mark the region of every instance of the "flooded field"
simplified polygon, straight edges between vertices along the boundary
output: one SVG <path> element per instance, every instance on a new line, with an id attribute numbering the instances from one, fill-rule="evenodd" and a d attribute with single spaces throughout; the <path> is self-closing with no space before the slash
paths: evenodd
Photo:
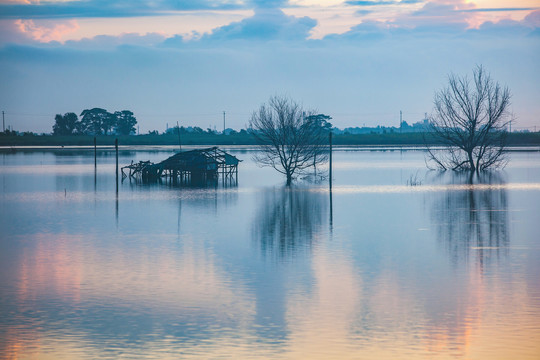
<path id="1" fill-rule="evenodd" d="M 225 358 L 383 359 L 398 358 L 538 359 L 540 355 L 540 152 L 536 149 L 512 152 L 506 170 L 472 176 L 427 171 L 423 151 L 391 149 L 340 149 L 334 152 L 333 187 L 329 192 L 328 181 L 299 180 L 288 190 L 283 177 L 269 168 L 260 168 L 252 161 L 253 149 L 232 148 L 229 152 L 241 159 L 237 185 L 181 188 L 163 184 L 142 184 L 126 178 L 116 188 L 114 151 L 99 151 L 95 171 L 93 150 L 41 150 L 0 153 L 0 358 L 78 359 Z M 137 149 L 120 151 L 120 166 L 141 160 L 160 161 L 173 154 L 170 149 Z"/>

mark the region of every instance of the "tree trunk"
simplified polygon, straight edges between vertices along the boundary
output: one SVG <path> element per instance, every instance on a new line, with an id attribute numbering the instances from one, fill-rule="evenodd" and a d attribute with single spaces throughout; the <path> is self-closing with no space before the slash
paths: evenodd
<path id="1" fill-rule="evenodd" d="M 475 163 L 473 158 L 472 151 L 469 151 L 468 154 L 468 160 L 470 165 L 470 169 L 471 171 L 475 171 L 476 170 Z"/>
<path id="2" fill-rule="evenodd" d="M 290 186 L 292 182 L 292 174 L 287 173 L 286 178 L 287 176 L 287 179 L 286 186 Z"/>

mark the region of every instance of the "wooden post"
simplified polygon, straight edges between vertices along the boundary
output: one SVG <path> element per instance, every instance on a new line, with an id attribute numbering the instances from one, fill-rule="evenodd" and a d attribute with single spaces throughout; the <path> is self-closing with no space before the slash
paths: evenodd
<path id="1" fill-rule="evenodd" d="M 329 135 L 329 184 L 330 190 L 332 187 L 332 132 L 330 132 Z"/>

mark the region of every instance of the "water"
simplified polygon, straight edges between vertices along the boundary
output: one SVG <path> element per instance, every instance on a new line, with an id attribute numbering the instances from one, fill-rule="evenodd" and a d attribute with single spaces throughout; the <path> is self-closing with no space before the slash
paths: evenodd
<path id="1" fill-rule="evenodd" d="M 284 180 L 276 171 L 254 165 L 250 148 L 230 151 L 244 161 L 240 164 L 238 187 L 176 188 L 165 184 L 143 185 L 125 180 L 116 193 L 114 152 L 100 151 L 96 174 L 92 150 L 65 150 L 0 153 L 0 353 L 3 358 L 73 359 L 228 358 L 406 358 L 443 358 L 536 359 L 540 357 L 540 214 L 540 151 L 513 152 L 506 170 L 477 177 L 427 172 L 422 151 L 371 151 L 339 150 L 334 153 L 334 187 L 331 195 L 325 182 L 302 181 L 289 190 L 284 187 Z M 171 152 L 148 150 L 121 151 L 120 166 L 135 160 L 162 160 Z"/>

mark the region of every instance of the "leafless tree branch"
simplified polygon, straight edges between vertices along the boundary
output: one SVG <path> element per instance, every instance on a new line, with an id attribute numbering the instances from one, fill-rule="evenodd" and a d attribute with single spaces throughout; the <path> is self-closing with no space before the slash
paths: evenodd
<path id="1" fill-rule="evenodd" d="M 509 89 L 501 86 L 492 80 L 490 76 L 482 66 L 477 66 L 473 71 L 473 77 L 472 81 L 467 77 L 461 77 L 451 74 L 448 80 L 448 86 L 435 94 L 434 101 L 434 112 L 430 120 L 434 137 L 445 149 L 436 151 L 428 147 L 428 157 L 430 162 L 440 169 L 467 170 L 476 171 L 491 168 L 503 167 L 507 162 L 505 157 L 506 137 L 506 130 L 511 121 L 508 110 L 511 96 Z"/>
<path id="2" fill-rule="evenodd" d="M 268 166 L 287 176 L 287 185 L 291 184 L 294 175 L 311 167 L 315 168 L 319 164 L 326 162 L 328 158 L 327 149 L 328 130 L 313 116 L 313 112 L 306 113 L 295 101 L 283 96 L 275 96 L 270 98 L 268 105 L 264 104 L 251 115 L 250 127 L 261 151 L 254 155 L 254 160 L 262 166 Z"/>

